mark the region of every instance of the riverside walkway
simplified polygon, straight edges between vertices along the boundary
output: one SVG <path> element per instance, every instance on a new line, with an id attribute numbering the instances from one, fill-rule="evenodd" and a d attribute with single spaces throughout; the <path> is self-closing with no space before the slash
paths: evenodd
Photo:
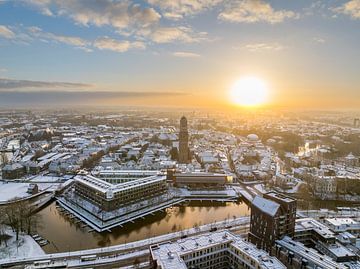
<path id="1" fill-rule="evenodd" d="M 91 268 L 105 268 L 113 266 L 132 266 L 136 260 L 144 264 L 146 269 L 146 263 L 149 259 L 149 246 L 169 241 L 173 241 L 191 236 L 218 230 L 227 229 L 233 232 L 242 234 L 247 232 L 249 228 L 250 218 L 247 216 L 204 225 L 197 227 L 185 230 L 167 234 L 143 240 L 102 248 L 92 249 L 72 252 L 49 254 L 36 257 L 16 259 L 6 259 L 0 260 L 0 268 Z M 47 263 L 45 267 L 41 267 L 40 263 Z"/>

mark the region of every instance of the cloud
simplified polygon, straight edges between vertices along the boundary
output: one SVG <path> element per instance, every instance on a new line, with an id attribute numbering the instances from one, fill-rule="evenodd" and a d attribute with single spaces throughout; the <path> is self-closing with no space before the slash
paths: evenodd
<path id="1" fill-rule="evenodd" d="M 191 27 L 178 25 L 165 27 L 160 24 L 161 15 L 152 7 L 143 7 L 129 0 L 118 1 L 114 0 L 104 0 L 100 1 L 94 0 L 28 0 L 27 4 L 33 6 L 42 11 L 46 8 L 52 14 L 56 16 L 64 16 L 72 19 L 76 23 L 87 27 L 93 25 L 98 27 L 109 26 L 115 29 L 116 33 L 122 36 L 144 42 L 166 43 L 173 42 L 182 42 L 186 43 L 197 42 L 204 40 L 207 33 L 194 31 Z M 176 5 L 175 1 L 152 1 L 155 6 L 159 5 L 166 9 L 173 10 L 169 7 L 174 7 L 175 13 L 171 15 L 167 12 L 169 16 L 180 16 L 185 12 L 194 13 L 199 11 L 204 8 L 209 7 L 223 0 L 207 0 L 187 1 L 181 0 Z M 129 45 L 144 47 L 139 42 Z M 77 40 L 67 40 L 59 40 L 65 42 L 76 42 Z M 126 42 L 120 47 L 126 47 Z"/>
<path id="2" fill-rule="evenodd" d="M 40 10 L 43 15 L 50 16 L 54 16 L 54 15 L 48 7 L 51 3 L 51 1 L 49 0 L 25 0 L 25 3 L 27 3 L 36 7 Z"/>
<path id="3" fill-rule="evenodd" d="M 313 1 L 310 6 L 303 8 L 302 13 L 303 16 L 316 16 L 320 15 L 325 18 L 328 17 L 328 3 L 326 3 L 322 0 L 316 0 L 318 1 Z"/>
<path id="4" fill-rule="evenodd" d="M 193 43 L 202 41 L 207 39 L 207 32 L 195 32 L 189 27 L 180 26 L 178 27 L 159 27 L 153 30 L 148 31 L 146 30 L 139 33 L 142 35 L 150 39 L 156 43 L 168 43 L 176 41 L 180 41 L 186 43 Z"/>
<path id="5" fill-rule="evenodd" d="M 196 58 L 201 57 L 201 55 L 196 53 L 189 52 L 177 51 L 179 52 L 174 52 L 172 55 L 176 57 L 189 58 Z"/>
<path id="6" fill-rule="evenodd" d="M 77 23 L 85 26 L 92 25 L 99 26 L 97 27 L 108 25 L 118 29 L 123 29 L 131 27 L 145 27 L 158 22 L 161 16 L 152 8 L 143 8 L 137 4 L 133 4 L 127 0 L 120 1 L 110 0 L 104 0 L 100 1 L 94 0 L 65 0 L 67 1 L 59 0 L 31 0 L 26 3 L 39 8 L 43 14 L 55 14 L 58 16 L 65 16 L 70 18 Z M 46 12 L 43 12 L 45 8 Z"/>
<path id="7" fill-rule="evenodd" d="M 314 37 L 313 40 L 314 42 L 322 44 L 326 42 L 326 40 L 322 38 L 318 37 Z"/>
<path id="8" fill-rule="evenodd" d="M 18 26 L 10 26 L 0 25 L 0 37 L 7 39 L 12 43 L 23 44 L 28 44 L 31 40 L 30 36 L 26 33 L 21 31 Z"/>
<path id="9" fill-rule="evenodd" d="M 71 36 L 61 35 L 49 32 L 47 32 L 40 28 L 35 26 L 29 27 L 19 27 L 15 28 L 17 33 L 13 33 L 12 41 L 15 42 L 29 43 L 34 41 L 39 41 L 47 43 L 53 42 L 56 43 L 60 43 L 71 46 L 75 48 L 80 49 L 87 52 L 91 52 L 95 49 L 106 50 L 110 50 L 118 52 L 124 52 L 130 49 L 144 49 L 147 45 L 142 41 L 133 41 L 123 40 L 121 41 L 107 37 L 100 37 L 94 40 L 89 40 L 76 36 Z"/>
<path id="10" fill-rule="evenodd" d="M 226 4 L 223 11 L 218 15 L 218 18 L 224 21 L 235 22 L 253 23 L 260 22 L 265 22 L 273 24 L 282 22 L 286 19 L 293 18 L 298 18 L 299 15 L 292 11 L 286 10 L 274 10 L 270 4 L 262 0 L 238 0 L 234 1 L 231 1 Z"/>
<path id="11" fill-rule="evenodd" d="M 278 43 L 254 43 L 250 44 L 247 44 L 243 46 L 238 47 L 234 47 L 234 49 L 245 49 L 251 52 L 268 51 L 280 51 L 285 49 L 286 48 L 282 45 Z"/>
<path id="12" fill-rule="evenodd" d="M 145 44 L 140 41 L 135 41 L 131 42 L 126 40 L 120 41 L 107 37 L 102 37 L 98 38 L 94 41 L 90 41 L 79 37 L 71 36 L 67 36 L 52 34 L 54 33 L 45 32 L 41 29 L 37 27 L 29 27 L 28 29 L 31 36 L 36 37 L 41 40 L 45 42 L 51 41 L 58 42 L 73 46 L 77 48 L 81 49 L 87 52 L 92 52 L 94 47 L 101 50 L 111 50 L 117 52 L 124 52 L 128 50 L 133 48 L 140 49 L 145 49 Z"/>
<path id="13" fill-rule="evenodd" d="M 58 35 L 52 33 L 46 32 L 44 32 L 41 28 L 37 27 L 29 27 L 28 29 L 28 33 L 33 37 L 35 37 L 41 40 L 52 41 L 63 43 L 65 44 L 84 48 L 90 45 L 90 42 L 86 40 L 79 37 L 74 36 L 70 36 Z"/>
<path id="14" fill-rule="evenodd" d="M 41 81 L 23 80 L 19 80 L 3 78 L 0 78 L 0 89 L 9 89 L 30 88 L 79 88 L 90 87 L 93 85 L 80 83 L 60 82 L 51 82 Z"/>
<path id="15" fill-rule="evenodd" d="M 127 41 L 121 41 L 106 37 L 104 37 L 96 40 L 93 45 L 97 48 L 101 50 L 110 50 L 118 52 L 123 52 L 128 51 L 128 50 L 133 48 L 140 49 L 145 49 L 145 47 L 146 47 L 144 43 L 140 41 L 136 41 L 132 42 L 125 40 Z"/>
<path id="16" fill-rule="evenodd" d="M 330 9 L 334 12 L 343 14 L 348 15 L 352 18 L 355 19 L 360 19 L 360 0 L 351 0 L 338 7 Z"/>
<path id="17" fill-rule="evenodd" d="M 0 72 L 6 72 L 9 71 L 5 68 L 0 68 Z"/>
<path id="18" fill-rule="evenodd" d="M 6 26 L 2 25 L 0 25 L 0 37 L 3 37 L 7 39 L 13 39 L 15 37 L 15 33 Z"/>
<path id="19" fill-rule="evenodd" d="M 19 106 L 24 107 L 31 107 L 35 106 L 40 107 L 49 107 L 53 108 L 56 107 L 73 106 L 78 107 L 82 105 L 101 106 L 105 106 L 123 104 L 128 106 L 132 104 L 137 105 L 136 101 L 143 101 L 147 99 L 152 101 L 154 105 L 154 98 L 176 98 L 189 95 L 188 93 L 178 92 L 160 92 L 144 91 L 140 92 L 130 91 L 115 92 L 107 91 L 51 91 L 44 90 L 40 91 L 20 91 L 14 90 L 12 91 L 0 91 L 0 106 L 5 107 L 11 107 L 11 108 Z"/>
<path id="20" fill-rule="evenodd" d="M 169 19 L 173 20 L 177 20 L 181 19 L 186 16 L 193 15 L 212 8 L 224 1 L 222 0 L 198 0 L 194 1 L 184 0 L 147 0 L 149 4 L 158 7 L 161 11 L 163 16 Z"/>

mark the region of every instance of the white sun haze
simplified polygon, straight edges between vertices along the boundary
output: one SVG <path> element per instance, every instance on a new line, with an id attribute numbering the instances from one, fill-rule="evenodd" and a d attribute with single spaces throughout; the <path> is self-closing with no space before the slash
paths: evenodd
<path id="1" fill-rule="evenodd" d="M 234 83 L 230 90 L 230 94 L 231 102 L 237 105 L 249 107 L 263 105 L 266 101 L 268 93 L 268 89 L 266 83 L 258 77 L 252 76 L 247 77 L 240 78 L 240 79 Z"/>

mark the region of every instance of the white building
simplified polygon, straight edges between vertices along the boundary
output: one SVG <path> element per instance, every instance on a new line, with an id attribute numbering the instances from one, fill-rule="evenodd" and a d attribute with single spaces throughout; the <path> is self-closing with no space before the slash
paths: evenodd
<path id="1" fill-rule="evenodd" d="M 171 242 L 150 246 L 151 257 L 151 261 L 154 268 L 161 269 L 173 269 L 200 268 L 204 269 L 227 268 L 231 268 L 238 269 L 242 268 L 257 269 L 283 269 L 287 268 L 281 262 L 264 251 L 258 249 L 252 244 L 243 240 L 242 238 L 227 231 L 220 231 L 201 235 L 179 240 L 175 242 Z"/>
<path id="2" fill-rule="evenodd" d="M 277 240 L 274 249 L 273 253 L 282 261 L 288 263 L 288 265 L 295 269 L 299 268 L 318 269 L 344 269 L 349 268 L 343 264 L 337 262 L 332 259 L 328 256 L 324 255 L 320 253 L 314 249 L 305 247 L 301 242 L 297 242 L 286 236 L 282 240 Z"/>
<path id="3" fill-rule="evenodd" d="M 357 235 L 360 231 L 360 223 L 350 218 L 329 218 L 325 219 L 325 221 L 326 224 L 333 232 L 338 233 L 346 232 L 357 233 Z"/>

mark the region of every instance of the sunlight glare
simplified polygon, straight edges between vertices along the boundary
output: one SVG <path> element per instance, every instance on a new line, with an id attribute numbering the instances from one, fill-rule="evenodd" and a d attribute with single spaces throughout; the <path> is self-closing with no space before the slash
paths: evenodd
<path id="1" fill-rule="evenodd" d="M 231 101 L 235 104 L 241 106 L 249 107 L 258 106 L 264 104 L 266 101 L 268 93 L 268 89 L 266 83 L 262 80 L 256 77 L 244 77 L 239 80 L 231 87 L 230 94 Z"/>

